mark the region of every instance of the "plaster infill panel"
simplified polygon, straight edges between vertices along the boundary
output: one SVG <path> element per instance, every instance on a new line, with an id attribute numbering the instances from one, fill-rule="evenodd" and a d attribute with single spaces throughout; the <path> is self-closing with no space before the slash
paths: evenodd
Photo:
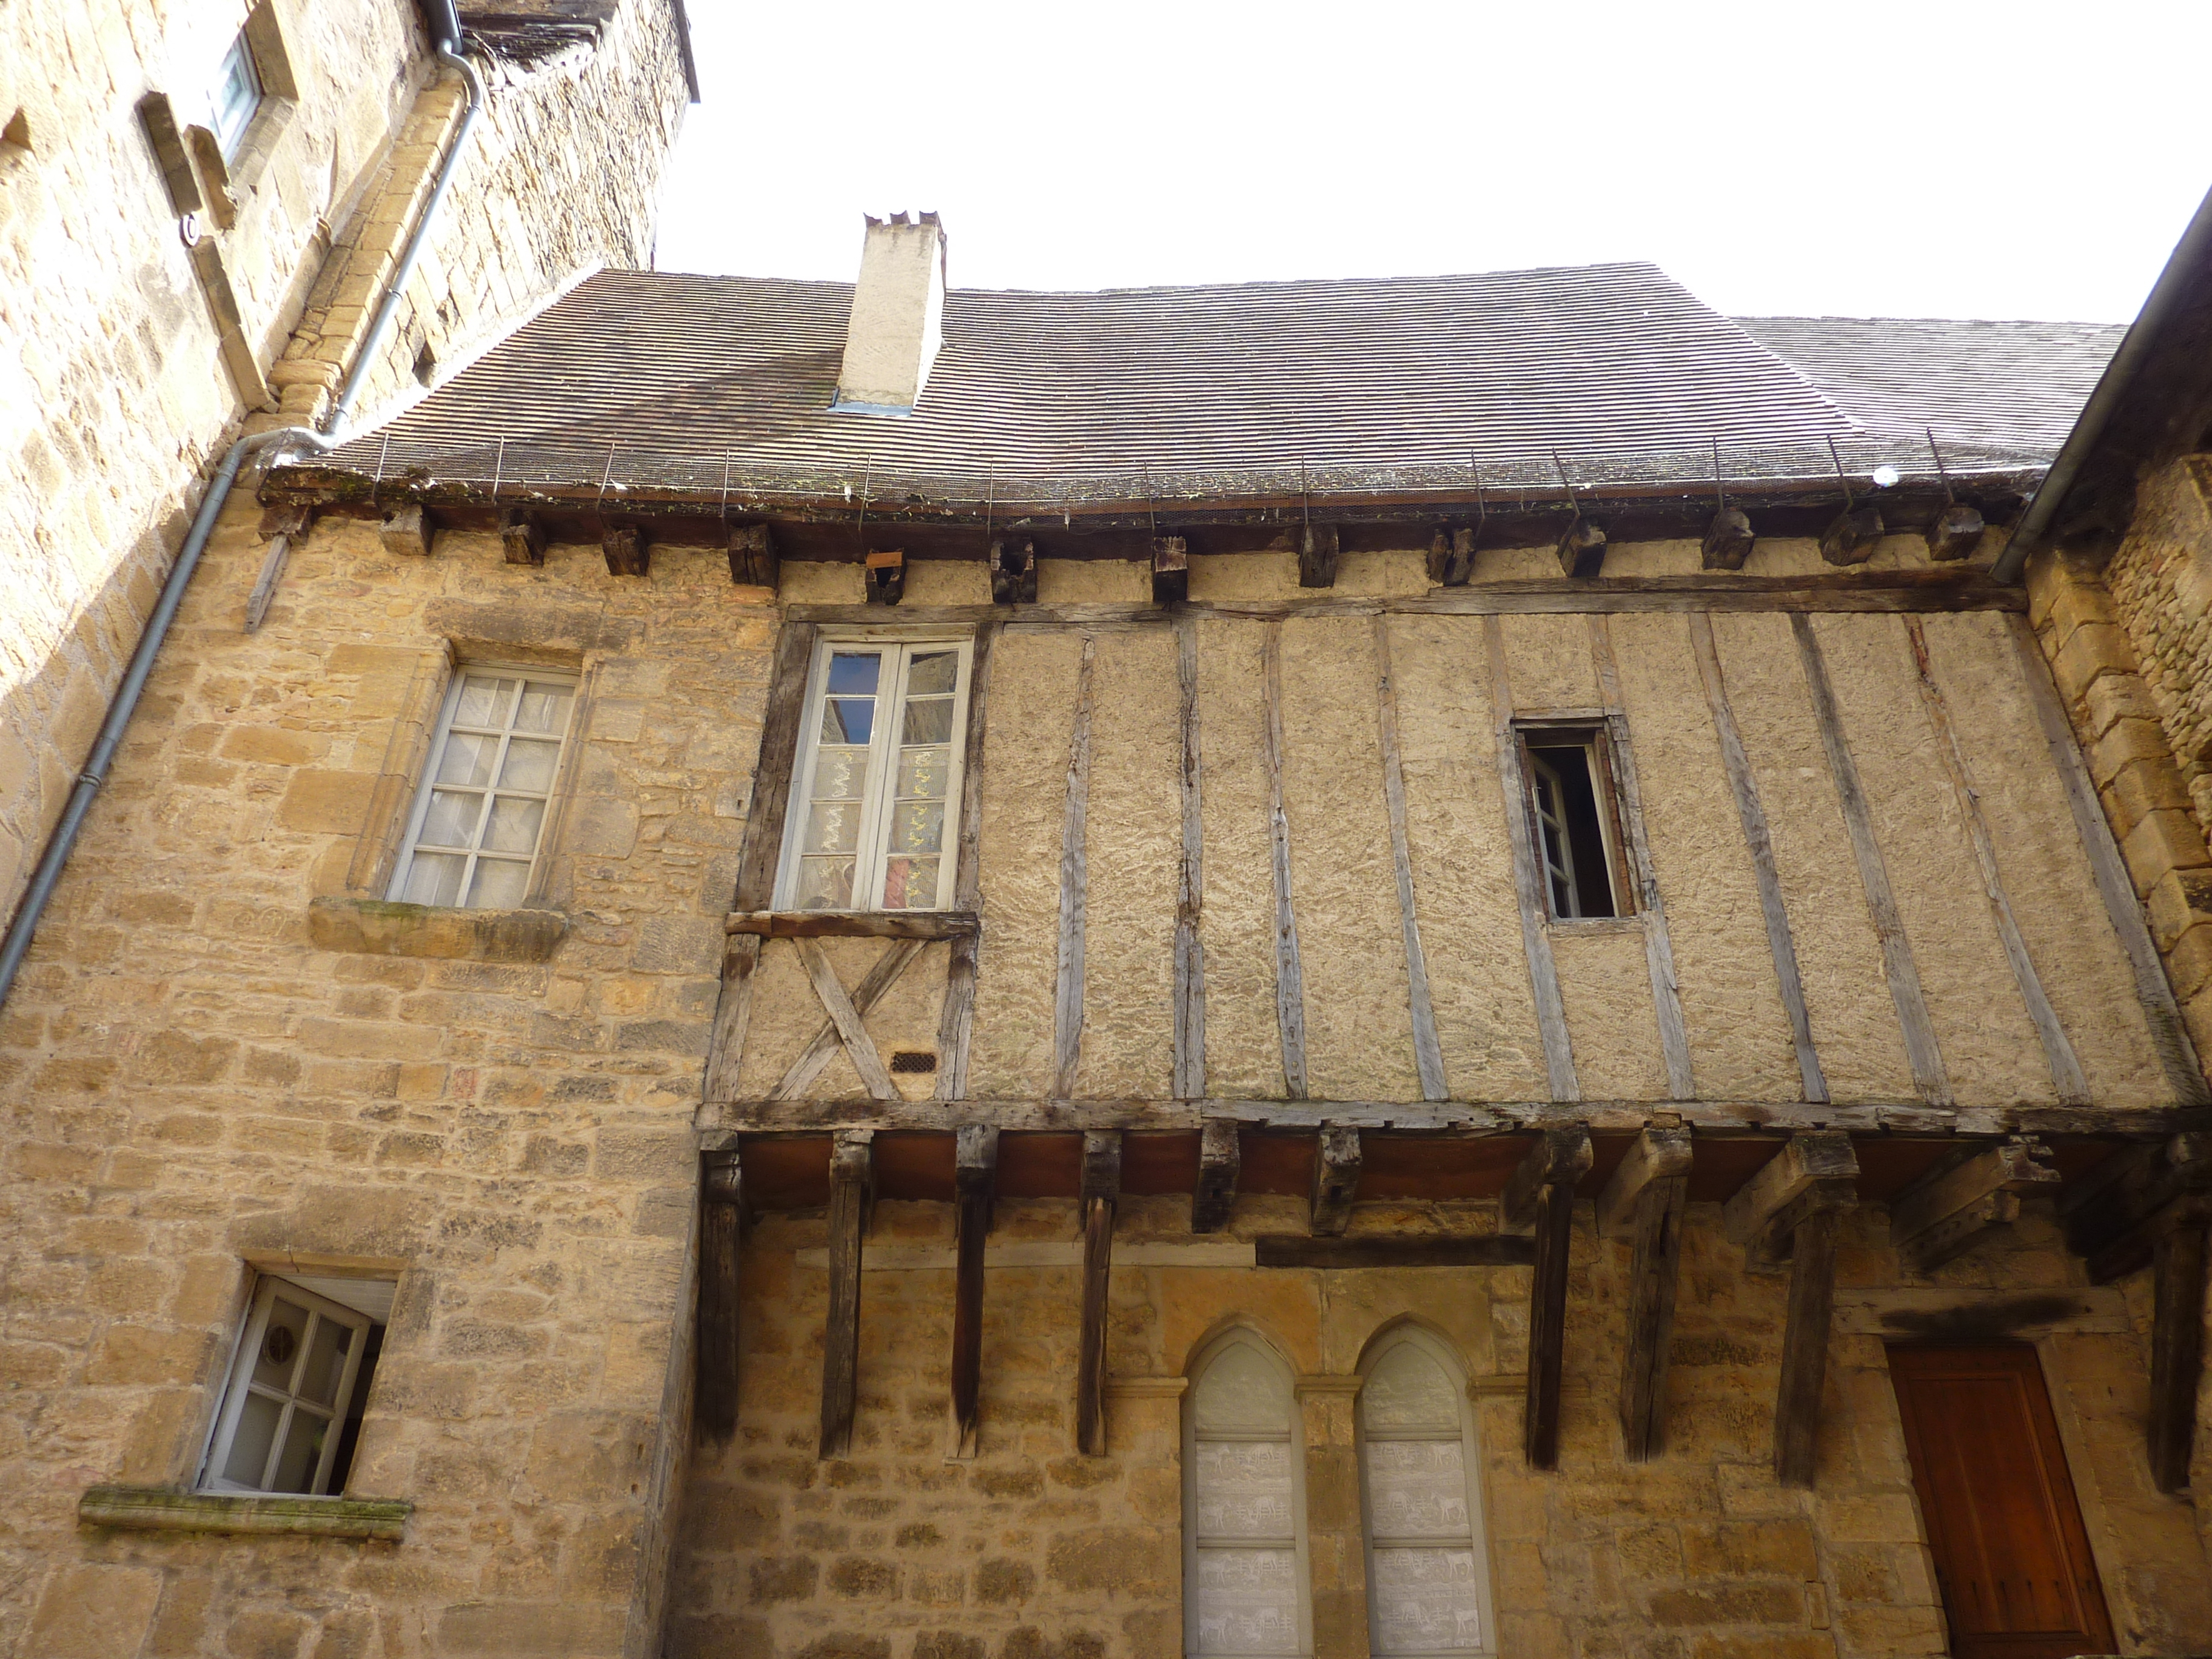
<path id="1" fill-rule="evenodd" d="M 980 845 L 983 924 L 988 947 L 979 951 L 969 1090 L 977 1097 L 1036 1097 L 1048 1092 L 1052 1081 L 1061 848 L 1067 772 L 1083 642 L 1077 635 L 1007 632 L 994 645 Z"/>
<path id="2" fill-rule="evenodd" d="M 1749 761 L 1767 824 L 1804 990 L 1811 1032 L 1832 1098 L 1841 1102 L 1911 1100 L 1917 1097 L 1860 879 L 1787 617 L 1778 615 L 1716 615 L 1711 619 L 1729 703 Z"/>
<path id="3" fill-rule="evenodd" d="M 1202 622 L 1197 624 L 1203 882 L 1200 928 L 1206 981 L 1206 1085 L 1210 1096 L 1280 1097 L 1285 1088 L 1275 1001 L 1273 889 L 1264 700 L 1263 624 L 1249 622 Z"/>
<path id="4" fill-rule="evenodd" d="M 1528 973 L 1499 775 L 1481 617 L 1411 616 L 1389 619 L 1392 664 L 1398 692 L 1400 748 L 1405 780 L 1410 860 L 1434 1017 L 1451 1097 L 1474 1101 L 1547 1098 L 1548 1089 Z"/>
<path id="5" fill-rule="evenodd" d="M 1850 746 L 1865 789 L 1874 824 L 1952 1087 L 1961 1105 L 2057 1101 L 2051 1077 L 1997 933 L 1959 800 L 1942 769 L 1934 730 L 1917 688 L 1917 671 L 1902 617 L 1843 615 L 1814 618 Z"/>
<path id="6" fill-rule="evenodd" d="M 1551 929 L 1551 942 L 1580 1091 L 1585 1100 L 1662 1100 L 1668 1097 L 1668 1082 L 1652 996 L 1643 927 L 1632 922 L 1625 925 L 1558 926 Z"/>
<path id="7" fill-rule="evenodd" d="M 1501 621 L 1516 714 L 1595 708 L 1600 702 L 1587 618 L 1580 614 L 1539 614 L 1504 616 Z"/>
<path id="8" fill-rule="evenodd" d="M 1665 912 L 1694 1074 L 1700 1097 L 1717 1099 L 1791 1100 L 1802 1097 L 1802 1085 L 1761 912 L 1757 880 L 1719 750 L 1685 616 L 1661 615 L 1613 617 L 1609 627 L 1636 764 L 1645 830 Z"/>
<path id="9" fill-rule="evenodd" d="M 1174 957 L 1181 846 L 1179 693 L 1176 636 L 1168 628 L 1101 634 L 1096 647 L 1090 790 L 1086 823 L 1086 898 L 1085 1023 L 1076 1093 L 1084 1097 L 1164 1098 L 1173 1094 Z"/>
<path id="10" fill-rule="evenodd" d="M 1380 753 L 1378 674 L 1369 618 L 1292 620 L 1282 625 L 1281 665 L 1284 802 L 1290 829 L 1291 883 L 1303 974 L 1309 1089 L 1316 1099 L 1416 1100 L 1422 1095 L 1413 1051 L 1407 976 Z"/>

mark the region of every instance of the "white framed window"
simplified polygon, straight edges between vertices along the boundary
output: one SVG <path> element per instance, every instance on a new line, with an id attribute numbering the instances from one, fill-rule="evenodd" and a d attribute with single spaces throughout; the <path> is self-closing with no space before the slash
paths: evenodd
<path id="1" fill-rule="evenodd" d="M 811 667 L 775 902 L 777 909 L 939 910 L 951 904 L 957 872 L 957 813 L 965 744 L 972 641 L 969 637 L 892 638 L 823 637 Z"/>
<path id="2" fill-rule="evenodd" d="M 1497 1652 L 1487 1548 L 1482 1518 L 1476 1433 L 1463 1368 L 1447 1346 L 1418 1328 L 1403 1327 L 1387 1334 L 1367 1358 L 1358 1411 L 1368 1563 L 1370 1650 L 1379 1659 L 1475 1659 Z"/>
<path id="3" fill-rule="evenodd" d="M 342 1490 L 374 1363 L 374 1349 L 389 1311 L 393 1285 L 387 1280 L 317 1280 L 319 1288 L 265 1276 L 256 1289 L 211 1437 L 199 1489 L 210 1492 L 326 1494 Z"/>
<path id="4" fill-rule="evenodd" d="M 235 160 L 264 96 L 263 81 L 246 30 L 240 31 L 219 63 L 210 92 L 210 124 L 226 162 Z"/>
<path id="5" fill-rule="evenodd" d="M 390 899 L 427 905 L 508 908 L 521 905 L 530 890 L 569 726 L 578 683 L 574 677 L 478 665 L 458 672 L 447 694 L 389 892 Z"/>
<path id="6" fill-rule="evenodd" d="M 1236 1655 L 1246 1659 L 1302 1659 L 1312 1651 L 1302 1436 L 1291 1373 L 1280 1358 L 1249 1331 L 1231 1330 L 1208 1346 L 1194 1364 L 1184 1425 L 1186 1655 Z"/>
<path id="7" fill-rule="evenodd" d="M 1626 916 L 1634 911 L 1613 775 L 1612 744 L 1603 726 L 1527 724 L 1516 728 L 1528 794 L 1528 808 L 1549 915 L 1555 921 Z"/>

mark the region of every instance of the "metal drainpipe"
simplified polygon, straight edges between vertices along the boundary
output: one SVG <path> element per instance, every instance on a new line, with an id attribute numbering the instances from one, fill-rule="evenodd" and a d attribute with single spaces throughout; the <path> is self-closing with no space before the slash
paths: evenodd
<path id="1" fill-rule="evenodd" d="M 430 9 L 442 35 L 435 49 L 438 60 L 459 73 L 469 92 L 465 116 L 354 364 L 320 429 L 291 427 L 241 436 L 228 448 L 208 489 L 112 701 L 89 756 L 0 945 L 0 1004 L 4 1004 L 94 798 L 102 787 L 187 587 L 246 457 L 269 451 L 329 451 L 356 435 L 344 422 L 382 346 L 488 94 L 480 76 L 459 53 L 459 27 L 451 0 L 432 0 Z"/>

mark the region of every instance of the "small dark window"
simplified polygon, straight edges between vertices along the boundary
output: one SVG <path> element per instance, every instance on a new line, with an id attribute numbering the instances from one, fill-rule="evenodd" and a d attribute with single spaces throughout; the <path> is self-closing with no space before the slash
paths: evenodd
<path id="1" fill-rule="evenodd" d="M 1612 781 L 1610 750 L 1602 727 L 1522 727 L 1520 733 L 1534 838 L 1549 912 L 1555 921 L 1626 916 L 1633 911 Z"/>

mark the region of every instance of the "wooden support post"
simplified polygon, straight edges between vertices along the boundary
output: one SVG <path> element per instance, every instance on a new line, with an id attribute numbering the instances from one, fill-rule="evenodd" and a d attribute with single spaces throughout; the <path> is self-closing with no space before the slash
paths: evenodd
<path id="1" fill-rule="evenodd" d="M 1869 506 L 1847 509 L 1832 520 L 1824 532 L 1819 544 L 1823 558 L 1833 566 L 1850 566 L 1863 563 L 1870 557 L 1880 538 L 1886 532 L 1880 509 Z"/>
<path id="2" fill-rule="evenodd" d="M 1601 524 L 1577 514 L 1563 533 L 1558 545 L 1558 556 L 1563 573 L 1571 578 L 1595 578 L 1601 574 L 1607 547 L 1607 534 Z"/>
<path id="3" fill-rule="evenodd" d="M 1586 1127 L 1573 1125 L 1546 1130 L 1510 1180 L 1501 1202 L 1501 1224 L 1510 1231 L 1534 1231 L 1534 1270 L 1530 1304 L 1528 1376 L 1524 1414 L 1524 1454 L 1529 1468 L 1547 1470 L 1557 1468 L 1560 1389 L 1564 1356 L 1564 1328 L 1575 1187 L 1591 1165 L 1592 1152 Z"/>
<path id="4" fill-rule="evenodd" d="M 1316 1237 L 1334 1237 L 1345 1232 L 1360 1175 L 1362 1161 L 1360 1133 L 1356 1127 L 1325 1123 L 1319 1131 L 1310 1210 L 1310 1231 Z"/>
<path id="5" fill-rule="evenodd" d="M 635 524 L 604 524 L 601 537 L 603 553 L 610 575 L 645 577 L 649 571 L 650 544 L 643 527 Z"/>
<path id="6" fill-rule="evenodd" d="M 956 1133 L 957 1244 L 948 1459 L 970 1461 L 977 1455 L 985 1248 L 991 1225 L 1000 1131 L 994 1127 L 962 1125 Z"/>
<path id="7" fill-rule="evenodd" d="M 779 582 L 780 563 L 770 527 L 765 524 L 727 526 L 727 556 L 732 584 L 775 588 Z"/>
<path id="8" fill-rule="evenodd" d="M 2154 1484 L 2162 1492 L 2177 1493 L 2190 1487 L 2198 1397 L 2203 1366 L 2203 1331 L 2206 1296 L 2208 1213 L 2201 1205 L 2177 1216 L 2160 1235 L 2154 1250 L 2154 1316 L 2148 1456 Z"/>
<path id="9" fill-rule="evenodd" d="M 1821 1395 L 1832 1321 L 1836 1243 L 1840 1215 L 1855 1206 L 1857 1164 L 1848 1135 L 1832 1130 L 1796 1134 L 1726 1205 L 1723 1216 L 1729 1237 L 1746 1248 L 1747 1267 L 1771 1269 L 1787 1261 L 1790 1273 L 1787 1323 L 1774 1421 L 1773 1444 L 1777 1480 L 1785 1486 L 1808 1486 L 1813 1483 Z"/>
<path id="10" fill-rule="evenodd" d="M 830 1196 L 828 1221 L 829 1291 L 822 1382 L 819 1455 L 822 1459 L 842 1459 L 849 1454 L 854 1427 L 863 1245 L 872 1195 L 872 1130 L 839 1130 L 834 1135 L 830 1163 Z"/>
<path id="11" fill-rule="evenodd" d="M 2031 1138 L 2017 1137 L 1993 1145 L 1964 1146 L 1896 1193 L 1890 1200 L 1890 1238 L 1911 1271 L 1924 1274 L 1963 1253 L 1987 1231 L 2009 1224 L 2018 1217 L 2019 1193 L 2039 1187 L 2056 1188 L 2062 1178 L 2045 1146 Z"/>
<path id="12" fill-rule="evenodd" d="M 1299 559 L 1299 586 L 1305 588 L 1327 588 L 1334 586 L 1338 568 L 1340 536 L 1337 526 L 1307 524 L 1302 538 Z"/>
<path id="13" fill-rule="evenodd" d="M 741 1170 L 738 1150 L 708 1151 L 702 1156 L 702 1217 L 696 1364 L 696 1419 L 701 1431 L 713 1440 L 727 1443 L 736 1432 L 738 1399 L 740 1237 L 743 1218 Z"/>
<path id="14" fill-rule="evenodd" d="M 1078 1449 L 1085 1455 L 1103 1455 L 1107 1451 L 1103 1407 L 1112 1233 L 1121 1175 L 1121 1140 L 1118 1131 L 1085 1133 L 1080 1188 L 1084 1249 L 1077 1402 Z"/>
<path id="15" fill-rule="evenodd" d="M 428 556 L 433 550 L 436 532 L 434 525 L 422 505 L 410 503 L 390 508 L 382 514 L 379 537 L 386 552 L 404 556 Z"/>
<path id="16" fill-rule="evenodd" d="M 957 828 L 955 902 L 957 908 L 974 913 L 981 908 L 980 834 L 984 787 L 991 667 L 1000 623 L 990 620 L 977 625 L 973 647 L 960 813 Z M 935 1097 L 943 1101 L 966 1097 L 980 939 L 975 933 L 956 936 L 950 947 L 939 1033 L 939 1066 Z"/>
<path id="17" fill-rule="evenodd" d="M 880 550 L 868 552 L 865 558 L 866 599 L 870 605 L 896 605 L 902 597 L 905 575 L 905 555 L 902 550 Z"/>
<path id="18" fill-rule="evenodd" d="M 1463 586 L 1471 580 L 1474 564 L 1476 532 L 1474 528 L 1439 528 L 1433 536 L 1427 558 L 1427 574 L 1432 585 L 1445 586 Z"/>
<path id="19" fill-rule="evenodd" d="M 1007 538 L 993 540 L 989 547 L 988 562 L 993 602 L 1000 605 L 1036 603 L 1037 575 L 1034 541 L 1029 538 Z"/>
<path id="20" fill-rule="evenodd" d="M 542 521 L 533 511 L 509 507 L 501 512 L 500 528 L 505 562 L 510 565 L 543 567 L 548 538 Z"/>
<path id="21" fill-rule="evenodd" d="M 1151 570 L 1152 598 L 1156 605 L 1168 605 L 1187 601 L 1188 584 L 1188 560 L 1187 539 L 1181 537 L 1158 538 L 1152 542 Z"/>
<path id="22" fill-rule="evenodd" d="M 1629 1462 L 1647 1462 L 1664 1450 L 1666 1381 L 1692 1152 L 1692 1131 L 1680 1125 L 1648 1127 L 1634 1143 L 1597 1202 L 1600 1235 L 1633 1240 L 1620 1403 L 1625 1456 Z"/>
<path id="23" fill-rule="evenodd" d="M 1953 502 L 1943 508 L 1928 527 L 1924 536 L 1931 558 L 1940 561 L 1957 561 L 1970 557 L 1978 546 L 1985 532 L 1985 523 L 1981 512 L 1964 503 Z"/>
<path id="24" fill-rule="evenodd" d="M 1208 1119 L 1202 1125 L 1199 1171 L 1194 1189 L 1190 1225 L 1194 1233 L 1218 1232 L 1228 1224 L 1237 1196 L 1241 1170 L 1241 1145 L 1238 1122 L 1231 1119 Z"/>
<path id="25" fill-rule="evenodd" d="M 1717 512 L 1706 531 L 1702 545 L 1702 568 L 1706 570 L 1741 571 L 1756 542 L 1748 515 L 1736 508 L 1723 508 Z"/>

